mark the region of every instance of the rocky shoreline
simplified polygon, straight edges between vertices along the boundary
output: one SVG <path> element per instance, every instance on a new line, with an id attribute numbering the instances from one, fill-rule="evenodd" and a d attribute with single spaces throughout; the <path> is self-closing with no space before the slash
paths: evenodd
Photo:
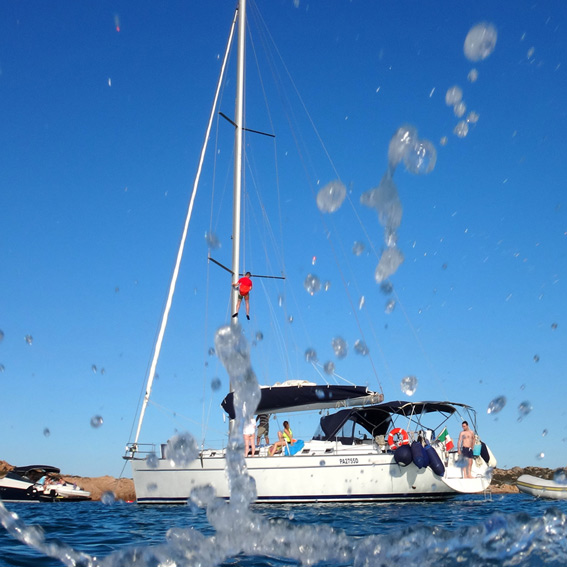
<path id="1" fill-rule="evenodd" d="M 61 476 L 65 481 L 76 484 L 81 488 L 90 492 L 93 500 L 100 500 L 105 493 L 113 493 L 116 499 L 128 502 L 135 501 L 135 492 L 133 480 L 128 478 L 115 478 L 110 476 L 90 477 L 84 477 L 62 474 Z M 510 469 L 494 469 L 493 480 L 489 490 L 494 494 L 510 494 L 519 492 L 515 482 L 521 474 L 527 474 L 542 478 L 549 479 L 553 478 L 554 469 L 535 467 L 514 467 Z M 15 468 L 4 461 L 0 461 L 0 473 Z"/>

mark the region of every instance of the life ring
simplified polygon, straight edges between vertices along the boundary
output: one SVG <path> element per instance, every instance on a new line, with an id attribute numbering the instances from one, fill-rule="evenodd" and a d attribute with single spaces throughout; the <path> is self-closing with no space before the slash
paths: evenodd
<path id="1" fill-rule="evenodd" d="M 391 450 L 394 451 L 403 445 L 409 445 L 409 438 L 408 434 L 404 429 L 400 428 L 396 428 L 391 430 L 388 436 L 388 443 Z M 396 442 L 396 435 L 398 439 Z"/>

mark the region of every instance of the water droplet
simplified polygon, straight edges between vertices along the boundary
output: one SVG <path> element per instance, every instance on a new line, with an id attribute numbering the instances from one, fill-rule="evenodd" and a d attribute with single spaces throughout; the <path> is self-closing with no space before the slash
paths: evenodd
<path id="1" fill-rule="evenodd" d="M 4 333 L 1 329 L 0 332 L 0 343 L 4 338 Z"/>
<path id="2" fill-rule="evenodd" d="M 319 210 L 324 213 L 332 213 L 337 211 L 341 206 L 346 196 L 346 187 L 341 181 L 336 180 L 329 183 L 319 190 L 316 200 Z"/>
<path id="3" fill-rule="evenodd" d="M 217 236 L 214 233 L 210 232 L 205 232 L 205 238 L 207 245 L 210 249 L 217 249 L 221 247 L 221 243 Z"/>
<path id="4" fill-rule="evenodd" d="M 436 149 L 432 142 L 428 140 L 424 140 L 418 139 L 408 149 L 404 155 L 404 164 L 407 170 L 413 174 L 421 175 L 430 173 L 435 167 L 437 155 Z"/>
<path id="5" fill-rule="evenodd" d="M 460 118 L 461 117 L 465 114 L 466 110 L 466 104 L 462 101 L 454 105 L 453 110 L 455 116 Z"/>
<path id="6" fill-rule="evenodd" d="M 364 341 L 360 340 L 356 340 L 354 344 L 354 349 L 355 353 L 360 355 L 365 356 L 369 354 L 369 349 Z"/>
<path id="7" fill-rule="evenodd" d="M 288 317 L 288 321 L 289 323 L 293 323 L 294 318 L 292 317 L 294 316 L 290 315 Z"/>
<path id="8" fill-rule="evenodd" d="M 320 466 L 325 466 L 326 464 L 325 460 L 320 460 L 319 465 Z"/>
<path id="9" fill-rule="evenodd" d="M 479 118 L 478 112 L 470 111 L 466 119 L 467 122 L 471 124 L 474 124 L 478 122 Z"/>
<path id="10" fill-rule="evenodd" d="M 541 452 L 537 454 L 536 457 L 537 460 L 542 460 L 546 457 L 545 456 L 544 452 Z"/>
<path id="11" fill-rule="evenodd" d="M 158 468 L 159 460 L 156 454 L 154 453 L 150 453 L 146 458 L 146 462 L 147 466 L 151 469 L 156 469 Z"/>
<path id="12" fill-rule="evenodd" d="M 464 53 L 467 59 L 474 62 L 482 60 L 486 58 L 494 51 L 497 40 L 497 31 L 495 26 L 490 23 L 483 22 L 472 27 L 469 31 L 465 39 L 464 46 Z"/>
<path id="13" fill-rule="evenodd" d="M 553 479 L 556 483 L 564 485 L 567 485 L 567 470 L 565 469 L 558 469 L 556 470 L 555 470 L 553 475 Z"/>
<path id="14" fill-rule="evenodd" d="M 316 256 L 313 256 L 312 259 L 312 265 L 314 266 L 316 264 L 316 260 L 317 260 Z"/>
<path id="15" fill-rule="evenodd" d="M 325 281 L 324 286 L 324 291 L 326 292 L 330 289 L 331 285 L 331 282 L 329 281 Z"/>
<path id="16" fill-rule="evenodd" d="M 190 433 L 181 433 L 168 440 L 164 453 L 165 458 L 169 460 L 172 466 L 188 466 L 198 455 L 198 449 L 196 441 Z"/>
<path id="17" fill-rule="evenodd" d="M 101 372 L 100 370 L 101 375 L 104 375 L 106 373 L 105 368 L 101 368 Z"/>
<path id="18" fill-rule="evenodd" d="M 258 331 L 255 336 L 257 341 L 259 342 L 263 340 L 264 336 L 262 332 Z"/>
<path id="19" fill-rule="evenodd" d="M 218 391 L 222 387 L 222 383 L 220 379 L 221 378 L 216 377 L 211 380 L 211 389 L 214 391 Z"/>
<path id="20" fill-rule="evenodd" d="M 284 300 L 283 295 L 279 294 L 278 297 L 278 306 L 280 307 L 284 306 L 283 305 Z"/>
<path id="21" fill-rule="evenodd" d="M 155 483 L 149 483 L 147 486 L 147 490 L 150 492 L 155 492 L 157 489 L 157 484 Z"/>
<path id="22" fill-rule="evenodd" d="M 542 432 L 542 437 L 546 437 L 548 434 L 548 430 L 546 429 L 545 428 Z"/>
<path id="23" fill-rule="evenodd" d="M 25 340 L 27 344 L 31 346 L 33 342 L 33 337 L 30 335 L 25 335 Z"/>
<path id="24" fill-rule="evenodd" d="M 388 295 L 392 293 L 393 291 L 393 285 L 391 282 L 387 281 L 383 281 L 380 285 L 380 290 L 383 294 Z"/>
<path id="25" fill-rule="evenodd" d="M 396 302 L 394 299 L 390 299 L 390 300 L 386 302 L 385 308 L 385 312 L 386 314 L 390 314 L 394 311 L 396 303 Z"/>
<path id="26" fill-rule="evenodd" d="M 404 261 L 404 257 L 401 251 L 396 246 L 391 248 L 388 248 L 383 252 L 375 271 L 375 279 L 377 283 L 381 283 L 395 273 L 399 267 Z"/>
<path id="27" fill-rule="evenodd" d="M 99 428 L 103 423 L 103 419 L 100 415 L 96 415 L 92 417 L 91 416 L 90 424 L 92 428 Z"/>
<path id="28" fill-rule="evenodd" d="M 522 419 L 528 415 L 532 410 L 533 409 L 531 405 L 528 401 L 524 401 L 518 406 L 518 410 L 519 414 L 518 421 L 522 421 Z"/>
<path id="29" fill-rule="evenodd" d="M 46 427 L 46 428 L 43 429 L 43 434 L 46 438 L 50 436 L 50 429 Z"/>
<path id="30" fill-rule="evenodd" d="M 2 364 L 0 364 L 0 373 L 4 372 L 5 370 L 5 366 Z"/>
<path id="31" fill-rule="evenodd" d="M 335 370 L 335 364 L 331 361 L 329 361 L 325 363 L 323 367 L 324 372 L 329 375 L 333 375 Z"/>
<path id="32" fill-rule="evenodd" d="M 358 241 L 355 241 L 353 245 L 352 252 L 355 256 L 360 256 L 363 252 L 365 247 L 363 243 Z"/>
<path id="33" fill-rule="evenodd" d="M 556 330 L 558 326 L 557 323 L 552 323 L 551 326 L 552 329 L 555 330 Z"/>
<path id="34" fill-rule="evenodd" d="M 105 505 L 111 505 L 115 503 L 116 501 L 116 497 L 113 491 L 107 491 L 102 494 L 101 499 L 101 503 Z"/>
<path id="35" fill-rule="evenodd" d="M 478 70 L 475 68 L 474 68 L 470 70 L 467 76 L 468 81 L 472 83 L 476 82 L 476 81 L 478 78 Z"/>
<path id="36" fill-rule="evenodd" d="M 323 400 L 325 397 L 325 393 L 323 389 L 318 388 L 318 389 L 315 390 L 315 393 L 318 399 Z"/>
<path id="37" fill-rule="evenodd" d="M 410 125 L 402 125 L 395 133 L 390 140 L 388 150 L 388 161 L 391 168 L 395 168 L 402 161 L 407 150 L 417 139 L 417 129 Z"/>
<path id="38" fill-rule="evenodd" d="M 96 374 L 97 372 L 97 366 L 93 364 L 91 367 L 92 372 Z"/>
<path id="39" fill-rule="evenodd" d="M 453 106 L 459 103 L 462 99 L 463 94 L 462 89 L 458 86 L 453 86 L 447 90 L 445 97 L 445 101 L 447 106 Z"/>
<path id="40" fill-rule="evenodd" d="M 316 363 L 318 359 L 317 360 L 317 355 L 315 350 L 311 348 L 308 348 L 305 352 L 305 354 L 304 354 L 306 362 L 312 363 Z"/>
<path id="41" fill-rule="evenodd" d="M 365 297 L 363 296 L 362 295 L 359 301 L 359 309 L 360 311 L 363 307 L 365 303 Z"/>
<path id="42" fill-rule="evenodd" d="M 539 354 L 538 356 L 537 354 L 533 356 L 534 363 L 535 361 L 536 363 L 539 362 L 540 359 Z"/>
<path id="43" fill-rule="evenodd" d="M 208 354 L 209 356 L 213 356 L 215 355 L 215 351 L 214 347 L 210 347 L 208 350 Z"/>
<path id="44" fill-rule="evenodd" d="M 307 292 L 312 296 L 316 293 L 320 291 L 321 287 L 321 283 L 319 279 L 316 275 L 309 273 L 305 279 L 303 285 Z"/>
<path id="45" fill-rule="evenodd" d="M 339 336 L 332 339 L 331 343 L 334 353 L 337 358 L 342 359 L 346 357 L 348 352 L 348 347 L 346 341 L 341 337 Z"/>
<path id="46" fill-rule="evenodd" d="M 410 375 L 405 377 L 401 381 L 401 391 L 408 396 L 412 396 L 415 392 L 418 384 L 418 379 L 414 376 Z"/>
<path id="47" fill-rule="evenodd" d="M 447 136 L 442 136 L 440 140 L 440 144 L 441 146 L 445 146 L 448 142 L 448 140 Z"/>
<path id="48" fill-rule="evenodd" d="M 490 414 L 495 414 L 500 412 L 505 406 L 507 401 L 505 396 L 498 396 L 491 401 L 488 406 L 487 413 Z"/>
<path id="49" fill-rule="evenodd" d="M 461 138 L 463 138 L 467 136 L 469 130 L 469 126 L 467 122 L 465 120 L 461 120 L 463 121 L 458 122 L 453 131 L 455 135 L 456 135 Z"/>

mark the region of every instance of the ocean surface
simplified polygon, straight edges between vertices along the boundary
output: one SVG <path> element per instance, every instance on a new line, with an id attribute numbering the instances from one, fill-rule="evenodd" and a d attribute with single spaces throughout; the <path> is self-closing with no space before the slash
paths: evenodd
<path id="1" fill-rule="evenodd" d="M 538 566 L 567 566 L 567 501 L 540 500 L 524 495 L 495 495 L 491 496 L 460 496 L 445 502 L 344 505 L 270 505 L 254 506 L 250 509 L 229 506 L 226 502 L 212 504 L 207 512 L 193 504 L 185 506 L 147 506 L 117 502 L 108 505 L 98 502 L 70 503 L 7 503 L 3 521 L 13 533 L 31 545 L 17 541 L 5 528 L 0 528 L 0 566 L 121 565 L 179 567 L 183 565 L 267 566 L 318 565 L 388 566 L 393 565 L 480 566 L 501 565 Z"/>

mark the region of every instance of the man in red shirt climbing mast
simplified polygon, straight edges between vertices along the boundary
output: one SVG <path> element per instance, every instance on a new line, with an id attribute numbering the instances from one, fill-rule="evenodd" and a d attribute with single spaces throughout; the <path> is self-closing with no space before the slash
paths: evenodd
<path id="1" fill-rule="evenodd" d="M 239 294 L 236 306 L 236 312 L 231 316 L 234 318 L 238 316 L 238 314 L 242 299 L 245 299 L 246 315 L 247 319 L 250 320 L 249 311 L 250 310 L 249 303 L 249 293 L 253 286 L 252 282 L 250 278 L 252 273 L 246 272 L 245 276 L 239 279 L 238 282 L 232 284 L 232 287 L 239 288 L 238 292 Z"/>

